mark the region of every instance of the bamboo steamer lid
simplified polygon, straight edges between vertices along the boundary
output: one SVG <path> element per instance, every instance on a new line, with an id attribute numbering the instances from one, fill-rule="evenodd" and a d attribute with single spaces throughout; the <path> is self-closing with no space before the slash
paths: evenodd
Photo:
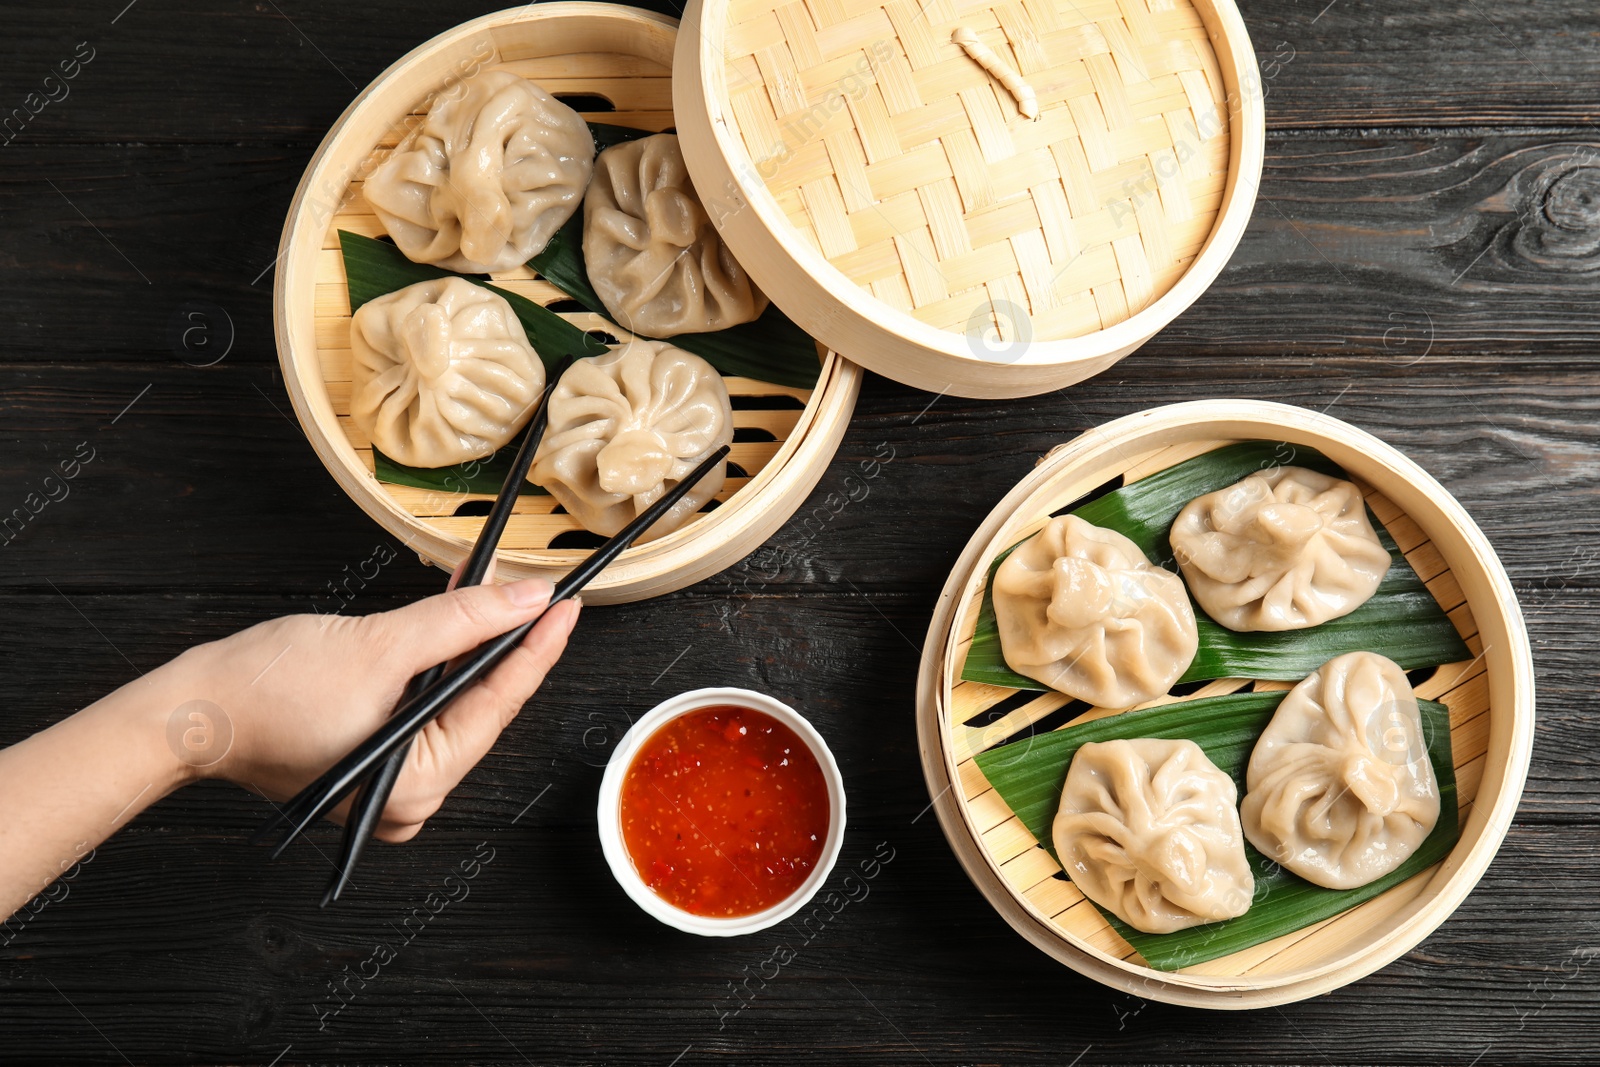
<path id="1" fill-rule="evenodd" d="M 677 127 L 694 180 L 732 252 L 773 300 L 821 342 L 878 372 L 919 388 L 974 397 L 1014 397 L 1057 389 L 1098 373 L 1147 340 L 1197 298 L 1230 257 L 1248 219 L 1262 167 L 1265 123 L 1253 50 L 1233 0 L 701 0 L 688 6 L 675 57 L 674 99 Z"/>

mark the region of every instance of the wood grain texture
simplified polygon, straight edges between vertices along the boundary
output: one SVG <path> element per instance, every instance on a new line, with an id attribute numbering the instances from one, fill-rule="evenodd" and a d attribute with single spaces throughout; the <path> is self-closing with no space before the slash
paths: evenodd
<path id="1" fill-rule="evenodd" d="M 1419 462 L 1459 497 L 1503 554 L 1520 590 L 1570 604 L 1569 591 L 1593 590 L 1596 577 L 1571 535 L 1600 531 L 1594 476 L 1600 457 L 1600 365 L 1580 360 L 1523 360 L 1510 375 L 1497 357 L 1431 357 L 1416 366 L 1398 367 L 1378 357 L 1162 358 L 1140 354 L 1109 375 L 1067 392 L 1003 405 L 932 397 L 872 377 L 839 453 L 809 502 L 747 565 L 701 584 L 701 591 L 838 591 L 849 587 L 932 596 L 975 523 L 1048 448 L 1120 415 L 1175 400 L 1244 395 L 1323 409 L 1387 439 Z M 269 581 L 286 596 L 312 598 L 348 564 L 362 560 L 383 532 L 338 492 L 292 421 L 272 368 L 223 365 L 213 368 L 114 365 L 9 367 L 0 400 L 0 519 L 8 515 L 81 440 L 98 449 L 63 502 L 50 504 L 5 546 L 0 588 L 39 589 L 47 576 L 66 589 L 166 589 L 183 576 L 208 588 L 254 589 Z M 1545 492 L 1535 508 L 1527 506 L 1530 485 Z M 404 592 L 430 589 L 425 571 Z M 94 520 L 111 506 L 116 522 Z"/>
<path id="2" fill-rule="evenodd" d="M 351 97 L 406 50 L 459 23 L 499 7 L 465 0 L 338 4 L 221 2 L 136 6 L 112 24 L 122 5 L 77 2 L 8 12 L 8 64 L 0 76 L 0 107 L 21 107 L 28 92 L 47 93 L 43 82 L 87 40 L 95 56 L 68 85 L 66 99 L 46 105 L 16 136 L 16 143 L 314 145 Z M 1595 12 L 1580 0 L 1557 0 L 1509 9 L 1478 0 L 1442 5 L 1394 5 L 1372 0 L 1256 0 L 1243 11 L 1267 84 L 1268 122 L 1279 128 L 1532 125 L 1589 128 L 1600 111 L 1600 95 L 1587 50 Z M 637 6 L 677 16 L 683 8 L 676 0 L 646 0 Z M 260 91 L 270 71 L 273 91 Z"/>
<path id="3" fill-rule="evenodd" d="M 1600 372 L 1591 149 L 1600 150 L 1592 42 L 1600 17 L 1581 0 L 1525 5 L 1272 1 L 1244 10 L 1267 81 L 1268 165 L 1256 213 L 1232 264 L 1197 306 L 1111 373 L 1059 394 L 1005 404 L 957 401 L 870 379 L 843 447 L 806 507 L 745 565 L 661 601 L 589 612 L 576 652 L 415 844 L 376 850 L 347 906 L 316 911 L 326 863 L 308 843 L 274 865 L 242 844 L 262 805 L 229 785 L 200 786 L 167 799 L 100 851 L 71 888 L 0 949 L 0 1060 L 22 1063 L 561 1063 L 701 1063 L 1084 1064 L 1589 1064 L 1600 985 L 1591 903 L 1600 887 L 1600 703 L 1594 692 L 1600 582 Z M 1243 395 L 1320 407 L 1383 437 L 1435 474 L 1470 510 L 1504 558 L 1530 621 L 1540 690 L 1539 729 L 1526 798 L 1499 858 L 1459 912 L 1415 951 L 1369 979 L 1293 1010 L 1217 1018 L 1110 993 L 1053 963 L 1012 933 L 964 878 L 930 814 L 911 729 L 916 653 L 938 589 L 976 522 L 1046 449 L 1108 419 L 1171 400 Z M 270 337 L 270 264 L 293 185 L 330 122 L 363 84 L 415 42 L 498 5 L 456 2 L 139 4 L 67 2 L 8 13 L 0 48 L 0 118 L 87 37 L 97 56 L 0 154 L 0 523 L 84 440 L 96 457 L 0 551 L 1 744 L 14 741 L 186 648 L 278 613 L 339 607 L 330 588 L 370 555 L 383 533 L 338 492 L 289 418 Z M 710 683 L 746 684 L 792 698 L 829 738 L 851 789 L 851 828 L 833 885 L 886 840 L 896 858 L 806 944 L 802 932 L 713 944 L 660 928 L 628 904 L 605 871 L 591 819 L 600 766 L 628 720 L 665 694 Z M 497 859 L 320 1031 L 328 983 L 355 968 L 484 840 Z M 345 611 L 379 610 L 433 591 L 441 576 L 403 557 L 383 568 Z M 219 307 L 234 324 L 225 360 L 172 329 L 203 324 L 220 345 Z M 781 941 L 799 954 L 762 988 L 763 963 Z M 323 827 L 313 842 L 330 855 L 336 831 Z M 638 642 L 646 628 L 683 642 Z M 207 303 L 201 324 L 176 313 Z"/>
<path id="4" fill-rule="evenodd" d="M 1233 260 L 1205 296 L 1125 363 L 1152 356 L 1278 355 L 1285 353 L 1373 355 L 1398 366 L 1441 353 L 1533 357 L 1586 353 L 1600 313 L 1587 294 L 1600 267 L 1600 132 L 1477 133 L 1378 131 L 1363 132 L 1284 131 L 1271 136 L 1258 205 Z M 80 146 L 31 146 L 20 140 L 4 150 L 0 220 L 9 238 L 0 253 L 0 278 L 23 311 L 0 339 L 0 360 L 20 362 L 60 359 L 205 363 L 217 350 L 201 351 L 201 339 L 234 335 L 227 363 L 274 361 L 270 324 L 271 273 L 284 211 L 311 151 L 227 146 L 149 146 L 134 152 Z M 89 309 L 63 322 L 37 314 L 70 289 Z M 210 304 L 203 320 L 184 319 L 183 309 Z M 1338 315 L 1329 315 L 1330 290 L 1340 292 Z M 206 325 L 187 339 L 180 327 Z"/>

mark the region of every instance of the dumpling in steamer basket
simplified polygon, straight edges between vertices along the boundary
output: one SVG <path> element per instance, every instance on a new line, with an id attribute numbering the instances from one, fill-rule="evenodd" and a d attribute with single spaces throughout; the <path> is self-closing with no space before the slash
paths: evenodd
<path id="1" fill-rule="evenodd" d="M 1241 810 L 1246 837 L 1268 858 L 1316 884 L 1339 890 L 1363 886 L 1398 867 L 1419 847 L 1437 823 L 1442 803 L 1424 735 L 1418 703 L 1404 671 L 1395 662 L 1372 652 L 1354 652 L 1334 658 L 1296 685 L 1285 697 L 1253 750 L 1247 772 L 1247 791 Z"/>
<path id="2" fill-rule="evenodd" d="M 1166 933 L 1243 914 L 1252 904 L 1255 882 L 1244 848 L 1233 780 L 1213 764 L 1198 745 L 1191 740 L 1143 738 L 1083 744 L 1074 755 L 1052 830 L 1053 843 L 1064 870 L 1085 895 L 1142 932 Z"/>
<path id="3" fill-rule="evenodd" d="M 662 342 L 636 339 L 600 355 L 575 361 L 556 385 L 549 404 L 549 424 L 529 478 L 549 491 L 587 530 L 607 536 L 614 535 L 695 469 L 708 454 L 732 441 L 733 423 L 729 394 L 721 376 L 704 359 Z M 726 475 L 725 462 L 693 487 L 680 502 L 639 539 L 655 539 L 683 525 L 722 488 Z"/>
<path id="4" fill-rule="evenodd" d="M 1195 617 L 1180 577 L 1150 563 L 1136 544 L 1123 535 L 1070 515 L 1051 519 L 1045 527 L 1014 550 L 997 569 L 991 589 L 1004 659 L 1012 669 L 1063 693 L 1103 707 L 1128 707 L 1165 694 L 1190 665 L 1199 644 Z"/>
<path id="5" fill-rule="evenodd" d="M 424 119 L 364 184 L 365 197 L 400 250 L 411 260 L 471 274 L 513 269 L 544 249 L 551 237 L 577 210 L 593 172 L 594 142 L 585 121 L 572 109 L 527 79 L 506 71 L 489 70 L 470 77 L 438 97 Z"/>
<path id="6" fill-rule="evenodd" d="M 660 134 L 615 145 L 599 154 L 594 179 L 585 198 L 583 247 L 589 279 L 615 322 L 632 332 L 656 338 L 719 330 L 756 319 L 769 304 L 722 241 L 692 185 L 676 135 Z"/>
<path id="7" fill-rule="evenodd" d="M 1192 500 L 1176 518 L 1169 534 L 1174 554 L 1197 604 L 1216 622 L 1234 631 L 1281 631 L 1312 627 L 1354 611 L 1376 592 L 1392 561 L 1369 521 L 1361 492 L 1354 483 L 1299 467 L 1279 467 L 1254 473 L 1234 485 Z"/>
<path id="8" fill-rule="evenodd" d="M 407 466 L 437 468 L 487 457 L 508 443 L 527 421 L 545 385 L 545 369 L 508 301 L 494 292 L 455 276 L 420 282 L 365 303 L 354 314 L 351 325 L 352 367 L 351 416 L 381 452 Z"/>

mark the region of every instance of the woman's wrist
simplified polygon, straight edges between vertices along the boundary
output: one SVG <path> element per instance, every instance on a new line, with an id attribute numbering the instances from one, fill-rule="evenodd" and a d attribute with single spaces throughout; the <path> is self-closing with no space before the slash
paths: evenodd
<path id="1" fill-rule="evenodd" d="M 163 667 L 130 683 L 41 732 L 0 752 L 0 917 L 8 915 L 144 809 L 198 776 L 198 768 L 171 744 L 173 711 L 181 705 L 182 686 L 175 672 Z"/>
<path id="2" fill-rule="evenodd" d="M 148 793 L 140 800 L 140 808 L 206 775 L 206 768 L 216 762 L 217 743 L 230 733 L 210 698 L 199 694 L 210 692 L 198 670 L 198 648 L 128 683 L 81 713 L 104 721 L 109 735 L 118 739 L 128 765 L 139 768 L 150 783 Z"/>
<path id="3" fill-rule="evenodd" d="M 194 764 L 182 758 L 181 749 L 174 744 L 175 720 L 181 700 L 178 690 L 171 685 L 172 679 L 163 666 L 113 693 L 115 715 L 126 727 L 128 748 L 153 784 L 147 801 L 158 799 L 195 780 L 199 775 Z"/>
<path id="4" fill-rule="evenodd" d="M 153 673 L 162 676 L 154 679 L 149 696 L 158 716 L 165 749 L 174 761 L 173 771 L 180 777 L 179 786 L 203 778 L 217 777 L 234 745 L 235 722 L 226 707 L 231 701 L 223 689 L 217 643 L 194 646 Z"/>

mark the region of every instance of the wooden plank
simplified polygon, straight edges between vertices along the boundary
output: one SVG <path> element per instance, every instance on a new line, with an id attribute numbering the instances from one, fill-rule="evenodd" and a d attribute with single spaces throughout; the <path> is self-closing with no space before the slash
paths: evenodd
<path id="1" fill-rule="evenodd" d="M 1378 373 L 1408 376 L 1425 389 L 1442 383 L 1435 369 L 1445 357 L 1513 358 L 1527 372 L 1589 354 L 1600 311 L 1586 297 L 1590 261 L 1580 253 L 1586 218 L 1577 207 L 1588 167 L 1569 133 L 1410 136 L 1376 133 L 1272 138 L 1257 211 L 1231 265 L 1194 307 L 1133 357 L 1205 360 L 1308 358 L 1363 361 L 1362 378 Z M 0 357 L 27 358 L 41 349 L 82 359 L 145 359 L 167 351 L 167 321 L 186 302 L 203 298 L 231 316 L 238 340 L 229 360 L 272 361 L 271 338 L 266 316 L 282 211 L 304 165 L 304 153 L 218 146 L 154 147 L 107 156 L 89 146 L 31 145 L 20 137 L 5 150 L 20 171 L 48 172 L 65 199 L 43 183 L 22 183 L 11 193 L 16 213 L 0 278 L 18 299 L 41 311 L 71 303 L 93 312 L 50 319 L 28 315 L 0 336 Z M 1350 296 L 1336 311 L 1325 298 L 1334 284 Z M 63 255 L 94 270 L 61 272 Z M 139 205 L 125 203 L 121 189 L 140 188 Z M 1371 186 L 1384 195 L 1344 195 Z M 181 246 L 167 239 L 176 230 L 186 234 Z M 140 271 L 160 288 L 155 300 Z M 240 213 L 233 196 L 253 205 Z"/>

